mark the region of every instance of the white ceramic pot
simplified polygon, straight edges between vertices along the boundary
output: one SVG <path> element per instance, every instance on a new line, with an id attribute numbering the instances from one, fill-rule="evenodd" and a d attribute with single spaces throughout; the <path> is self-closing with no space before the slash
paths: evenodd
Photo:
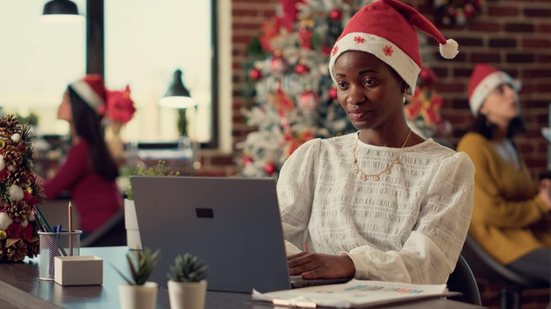
<path id="1" fill-rule="evenodd" d="M 124 199 L 124 210 L 125 226 L 127 233 L 127 245 L 129 249 L 137 250 L 141 250 L 142 248 L 141 240 L 140 236 L 135 207 L 134 200 Z"/>
<path id="2" fill-rule="evenodd" d="M 158 285 L 154 282 L 146 282 L 145 284 L 140 286 L 136 285 L 123 284 L 119 285 L 119 293 L 121 309 L 155 309 L 156 305 Z"/>
<path id="3" fill-rule="evenodd" d="M 199 282 L 177 282 L 170 280 L 168 282 L 168 286 L 170 305 L 171 309 L 203 309 L 205 306 L 205 302 L 207 285 L 207 281 L 203 280 Z"/>

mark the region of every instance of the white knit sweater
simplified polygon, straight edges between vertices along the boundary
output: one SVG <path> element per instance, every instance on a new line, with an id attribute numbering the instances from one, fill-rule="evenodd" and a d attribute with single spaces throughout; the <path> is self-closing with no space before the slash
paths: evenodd
<path id="1" fill-rule="evenodd" d="M 400 149 L 369 145 L 357 140 L 357 133 L 329 139 L 314 139 L 304 144 L 289 157 L 281 171 L 277 187 L 285 238 L 299 248 L 326 254 L 349 254 L 356 268 L 355 278 L 362 279 L 438 284 L 445 283 L 455 266 L 468 230 L 473 204 L 473 187 L 474 167 L 466 154 L 458 153 L 431 140 L 427 140 L 417 145 Z M 356 153 L 360 169 L 366 174 L 376 174 L 383 170 L 392 156 L 400 151 L 401 164 L 393 166 L 391 174 L 382 175 L 380 181 L 371 180 L 363 181 L 353 170 L 353 144 L 358 142 Z"/>

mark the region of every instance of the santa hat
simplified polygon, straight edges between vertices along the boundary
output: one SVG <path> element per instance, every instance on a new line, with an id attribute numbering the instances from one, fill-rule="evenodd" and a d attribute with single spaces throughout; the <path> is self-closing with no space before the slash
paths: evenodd
<path id="1" fill-rule="evenodd" d="M 452 59 L 458 54 L 458 45 L 456 41 L 449 39 L 447 40 L 435 26 L 415 9 L 397 0 L 377 0 L 364 7 L 352 17 L 335 44 L 331 52 L 329 66 L 331 77 L 335 82 L 334 67 L 336 60 L 342 53 L 352 50 L 371 53 L 394 69 L 408 85 L 411 93 L 414 93 L 417 77 L 423 65 L 419 50 L 419 41 L 414 26 L 432 37 L 440 43 L 440 53 L 444 58 Z"/>
<path id="2" fill-rule="evenodd" d="M 82 79 L 74 82 L 69 85 L 70 88 L 97 113 L 100 114 L 100 108 L 105 104 L 106 100 L 107 92 L 105 87 L 101 76 L 96 74 L 86 76 Z"/>
<path id="3" fill-rule="evenodd" d="M 495 67 L 485 64 L 477 64 L 475 67 L 471 76 L 468 87 L 469 104 L 472 112 L 475 116 L 477 115 L 481 106 L 488 95 L 499 86 L 503 84 L 508 84 L 517 91 L 519 91 L 521 87 L 520 83 L 512 79 L 509 75 L 502 71 L 497 70 Z"/>

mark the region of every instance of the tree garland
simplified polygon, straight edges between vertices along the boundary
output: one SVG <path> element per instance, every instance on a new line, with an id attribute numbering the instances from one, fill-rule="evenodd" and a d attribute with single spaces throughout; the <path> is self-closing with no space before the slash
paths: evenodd
<path id="1" fill-rule="evenodd" d="M 39 248 L 37 230 L 38 226 L 32 208 L 43 201 L 42 189 L 32 170 L 32 147 L 31 142 L 32 134 L 28 125 L 19 123 L 16 117 L 9 115 L 0 118 L 0 262 L 15 262 L 22 261 L 26 256 L 33 257 L 37 254 Z"/>
<path id="2" fill-rule="evenodd" d="M 432 0 L 436 24 L 446 26 L 463 26 L 465 25 L 480 12 L 481 0 Z"/>

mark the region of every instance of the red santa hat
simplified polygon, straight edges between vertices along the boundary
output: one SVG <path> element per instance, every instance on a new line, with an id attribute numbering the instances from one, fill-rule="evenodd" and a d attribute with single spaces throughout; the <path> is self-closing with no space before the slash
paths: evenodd
<path id="1" fill-rule="evenodd" d="M 447 59 L 453 59 L 458 53 L 458 43 L 451 39 L 447 40 L 442 34 L 431 22 L 412 7 L 397 0 L 376 0 L 363 8 L 352 17 L 335 44 L 331 52 L 329 66 L 331 77 L 335 82 L 334 67 L 336 60 L 342 53 L 352 50 L 371 53 L 394 69 L 408 85 L 410 93 L 414 93 L 417 77 L 423 65 L 419 50 L 419 41 L 414 26 L 434 38 L 440 45 L 440 54 Z"/>
<path id="2" fill-rule="evenodd" d="M 96 113 L 100 114 L 100 108 L 106 103 L 107 92 L 102 79 L 101 75 L 95 74 L 87 75 L 82 79 L 75 81 L 68 86 L 96 112 Z"/>
<path id="3" fill-rule="evenodd" d="M 498 70 L 494 67 L 486 64 L 477 64 L 474 69 L 468 85 L 468 92 L 470 109 L 475 116 L 478 114 L 481 106 L 489 94 L 500 85 L 505 84 L 509 84 L 514 90 L 519 91 L 521 87 L 520 83 L 512 79 L 507 73 Z"/>

